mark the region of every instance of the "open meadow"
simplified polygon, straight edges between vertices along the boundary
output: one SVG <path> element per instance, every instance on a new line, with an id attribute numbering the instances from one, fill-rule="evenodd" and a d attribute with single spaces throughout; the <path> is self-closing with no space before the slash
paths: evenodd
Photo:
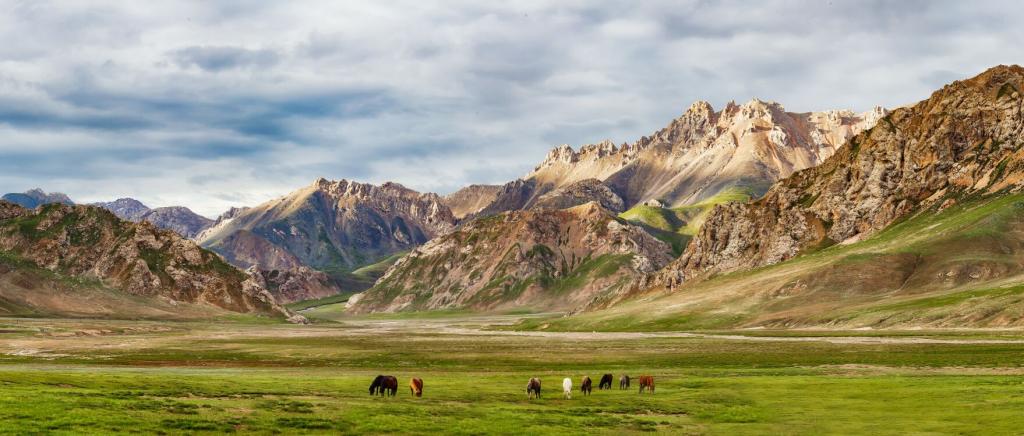
<path id="1" fill-rule="evenodd" d="M 1024 334 L 1010 331 L 883 332 L 867 331 L 745 331 L 674 333 L 568 333 L 508 331 L 519 316 L 476 316 L 449 314 L 436 316 L 362 318 L 304 326 L 242 322 L 204 323 L 23 319 L 0 319 L 0 430 L 4 433 L 223 433 L 325 433 L 572 434 L 672 433 L 677 434 L 997 434 L 1018 432 L 1024 422 Z M 377 373 L 398 376 L 399 392 L 396 398 L 370 397 L 367 387 Z M 636 382 L 628 391 L 618 390 L 618 376 L 622 374 L 655 376 L 656 393 L 638 395 Z M 588 374 L 596 382 L 604 372 L 615 374 L 614 388 L 583 396 L 578 392 L 579 378 Z M 543 398 L 529 401 L 524 388 L 530 376 L 542 379 Z M 425 379 L 424 397 L 410 397 L 407 380 L 413 376 Z M 572 377 L 577 388 L 571 400 L 561 397 L 561 378 Z"/>

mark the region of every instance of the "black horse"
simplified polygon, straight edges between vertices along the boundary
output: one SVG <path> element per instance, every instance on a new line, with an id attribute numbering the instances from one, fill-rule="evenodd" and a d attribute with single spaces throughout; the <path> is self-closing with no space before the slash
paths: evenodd
<path id="1" fill-rule="evenodd" d="M 612 389 L 613 378 L 613 374 L 604 374 L 601 378 L 599 384 L 599 390 L 608 389 Z"/>
<path id="2" fill-rule="evenodd" d="M 398 382 L 396 377 L 392 376 L 378 375 L 369 387 L 369 394 L 374 395 L 378 394 L 382 396 L 395 396 L 398 389 Z"/>

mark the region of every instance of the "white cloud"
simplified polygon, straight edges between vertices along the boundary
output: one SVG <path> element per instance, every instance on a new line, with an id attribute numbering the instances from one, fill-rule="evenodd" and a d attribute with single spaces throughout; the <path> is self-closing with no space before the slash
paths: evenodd
<path id="1" fill-rule="evenodd" d="M 634 140 L 663 126 L 697 98 L 719 107 L 727 101 L 757 97 L 779 101 L 795 112 L 847 106 L 861 111 L 877 104 L 894 106 L 922 99 L 942 83 L 1024 58 L 1023 11 L 1013 2 L 715 2 L 398 2 L 88 2 L 72 1 L 0 2 L 0 89 L 0 191 L 20 191 L 32 187 L 64 191 L 83 202 L 131 195 L 155 206 L 185 204 L 207 215 L 281 195 L 320 176 L 374 181 L 394 180 L 416 189 L 447 191 L 468 183 L 501 182 L 524 174 L 555 144 Z"/>

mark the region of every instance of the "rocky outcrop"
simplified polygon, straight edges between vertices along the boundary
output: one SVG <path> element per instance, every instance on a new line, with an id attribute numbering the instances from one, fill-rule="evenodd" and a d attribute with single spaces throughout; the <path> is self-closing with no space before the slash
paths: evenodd
<path id="1" fill-rule="evenodd" d="M 473 184 L 460 189 L 453 193 L 443 197 L 442 200 L 446 206 L 450 209 L 455 217 L 459 219 L 476 214 L 493 202 L 496 198 L 502 187 L 498 185 L 485 185 Z"/>
<path id="2" fill-rule="evenodd" d="M 254 265 L 263 270 L 288 269 L 304 266 L 326 271 L 349 271 L 387 257 L 392 254 L 410 249 L 454 228 L 456 219 L 437 194 L 421 194 L 393 182 L 378 186 L 342 180 L 334 181 L 319 179 L 315 183 L 288 195 L 219 219 L 217 223 L 198 237 L 201 244 L 219 253 L 236 265 L 247 268 Z"/>
<path id="3" fill-rule="evenodd" d="M 325 273 L 304 266 L 285 270 L 260 270 L 254 267 L 248 269 L 247 273 L 272 294 L 279 303 L 286 304 L 306 300 L 322 298 L 337 294 L 339 291 L 333 280 Z"/>
<path id="4" fill-rule="evenodd" d="M 19 205 L 19 206 L 30 209 L 46 204 L 57 203 L 70 205 L 75 203 L 65 194 L 56 192 L 52 193 L 47 193 L 40 189 L 36 188 L 22 193 L 9 193 L 2 196 L 2 200 Z"/>
<path id="5" fill-rule="evenodd" d="M 172 302 L 215 306 L 230 311 L 261 314 L 278 317 L 292 317 L 292 313 L 280 306 L 269 292 L 239 270 L 227 264 L 216 255 L 170 231 L 160 229 L 147 222 L 133 223 L 122 220 L 105 210 L 97 207 L 48 204 L 34 210 L 21 209 L 9 204 L 0 203 L 0 249 L 25 259 L 45 269 L 74 277 L 99 280 L 105 285 L 132 295 Z"/>
<path id="6" fill-rule="evenodd" d="M 854 137 L 824 164 L 798 173 L 774 185 L 762 199 L 750 204 L 733 204 L 716 207 L 681 257 L 661 275 L 659 281 L 671 287 L 691 278 L 771 264 L 791 258 L 810 248 L 857 241 L 872 235 L 911 213 L 924 210 L 947 207 L 963 197 L 1019 190 L 1024 180 L 1024 121 L 1021 92 L 1024 87 L 1024 69 L 1018 66 L 999 66 L 971 79 L 952 83 L 918 104 L 893 111 L 873 128 Z"/>
<path id="7" fill-rule="evenodd" d="M 531 207 L 533 209 L 564 209 L 592 202 L 596 202 L 603 208 L 616 213 L 625 211 L 624 201 L 607 186 L 596 179 L 585 179 L 556 189 L 538 197 Z"/>
<path id="8" fill-rule="evenodd" d="M 594 202 L 567 209 L 548 209 L 508 212 L 471 221 L 456 231 L 437 238 L 414 250 L 394 264 L 376 284 L 353 302 L 349 311 L 362 312 L 462 308 L 485 309 L 527 307 L 544 310 L 599 306 L 618 300 L 643 283 L 647 275 L 671 261 L 671 248 L 638 227 L 625 223 Z"/>

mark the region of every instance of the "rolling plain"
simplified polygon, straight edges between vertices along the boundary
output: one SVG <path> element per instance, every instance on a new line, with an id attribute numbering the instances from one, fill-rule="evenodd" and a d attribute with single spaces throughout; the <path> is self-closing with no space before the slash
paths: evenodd
<path id="1" fill-rule="evenodd" d="M 524 434 L 567 434 L 585 429 L 592 434 L 668 433 L 675 434 L 976 434 L 1011 433 L 1019 430 L 1024 399 L 1024 333 L 1007 330 L 886 330 L 748 330 L 673 332 L 548 332 L 515 330 L 522 319 L 541 315 L 518 314 L 476 315 L 454 312 L 321 319 L 313 325 L 300 326 L 243 319 L 215 322 L 134 321 L 7 318 L 0 321 L 0 432 L 26 434 L 139 433 L 367 434 L 371 433 Z M 562 377 L 600 377 L 604 373 L 654 376 L 658 387 L 653 395 L 615 389 L 563 399 L 559 388 Z M 370 397 L 366 388 L 376 374 L 396 375 L 400 382 L 397 398 Z M 531 376 L 543 381 L 543 399 L 527 400 L 524 385 Z M 406 384 L 412 375 L 425 379 L 425 396 L 412 398 Z M 329 305 L 306 312 L 316 319 L 315 312 L 332 313 Z"/>

